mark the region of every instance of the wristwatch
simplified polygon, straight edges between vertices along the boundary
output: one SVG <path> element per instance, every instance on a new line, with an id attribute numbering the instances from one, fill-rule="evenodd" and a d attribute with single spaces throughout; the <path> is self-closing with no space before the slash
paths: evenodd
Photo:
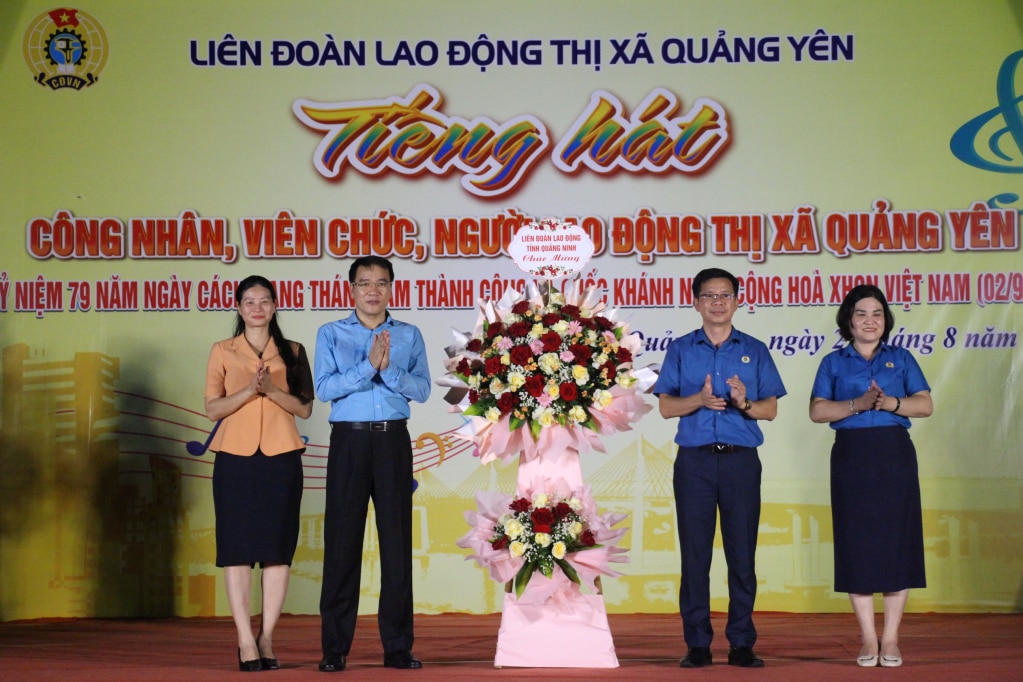
<path id="1" fill-rule="evenodd" d="M 752 407 L 752 403 L 748 397 L 745 399 L 745 403 L 743 407 L 742 406 L 742 411 L 749 411 Z"/>

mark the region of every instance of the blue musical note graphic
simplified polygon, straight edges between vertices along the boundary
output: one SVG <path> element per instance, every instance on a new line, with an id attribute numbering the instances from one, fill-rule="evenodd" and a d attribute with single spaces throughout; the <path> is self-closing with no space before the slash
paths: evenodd
<path id="1" fill-rule="evenodd" d="M 204 444 L 197 441 L 191 441 L 186 444 L 186 449 L 190 455 L 197 456 L 202 456 L 207 450 L 220 425 L 222 420 L 217 420 Z"/>
<path id="2" fill-rule="evenodd" d="M 1023 95 L 1017 93 L 1015 87 L 1016 70 L 1023 57 L 1023 50 L 1010 54 L 1000 67 L 996 83 L 997 107 L 983 113 L 964 124 L 954 133 L 950 141 L 950 149 L 957 158 L 966 164 L 985 170 L 1003 173 L 1023 173 L 1023 112 L 1020 107 Z M 1004 127 L 988 132 L 986 146 L 980 137 L 985 128 L 1000 117 L 1004 123 Z M 989 154 L 981 152 L 984 145 Z M 1009 149 L 1013 143 L 1016 149 Z"/>

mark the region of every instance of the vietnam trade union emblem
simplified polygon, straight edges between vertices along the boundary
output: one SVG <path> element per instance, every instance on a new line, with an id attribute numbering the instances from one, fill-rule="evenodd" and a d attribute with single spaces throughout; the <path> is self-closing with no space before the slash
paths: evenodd
<path id="1" fill-rule="evenodd" d="M 23 54 L 38 83 L 54 90 L 69 88 L 77 90 L 94 85 L 107 60 L 108 48 L 105 32 L 97 20 L 82 10 L 70 8 L 58 8 L 40 15 L 33 20 L 25 31 L 23 42 Z"/>

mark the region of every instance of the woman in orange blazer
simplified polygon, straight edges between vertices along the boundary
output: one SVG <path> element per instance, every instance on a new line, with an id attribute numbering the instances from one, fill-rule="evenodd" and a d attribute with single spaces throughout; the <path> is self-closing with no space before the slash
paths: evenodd
<path id="1" fill-rule="evenodd" d="M 312 412 L 313 386 L 309 364 L 303 345 L 285 339 L 276 318 L 276 292 L 271 282 L 261 276 L 250 276 L 240 282 L 234 294 L 238 309 L 234 337 L 212 345 L 206 376 L 205 407 L 208 418 L 222 421 L 210 446 L 216 453 L 213 477 L 213 491 L 216 520 L 217 566 L 223 567 L 228 601 L 238 633 L 238 662 L 241 671 L 255 671 L 280 667 L 273 649 L 273 632 L 285 601 L 291 565 L 297 545 L 303 481 L 302 454 L 305 448 L 294 417 L 308 418 Z M 253 635 L 249 608 L 253 565 L 260 562 L 263 610 L 259 635 Z"/>

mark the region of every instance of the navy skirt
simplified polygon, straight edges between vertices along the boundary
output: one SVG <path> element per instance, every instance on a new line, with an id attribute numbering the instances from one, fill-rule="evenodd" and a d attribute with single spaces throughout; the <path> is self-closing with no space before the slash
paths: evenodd
<path id="1" fill-rule="evenodd" d="M 858 594 L 884 593 L 926 587 L 921 502 L 916 452 L 907 429 L 900 426 L 837 430 L 831 456 L 831 492 L 834 547 L 835 591 Z"/>
<path id="2" fill-rule="evenodd" d="M 216 453 L 213 476 L 213 492 L 216 526 L 217 566 L 291 564 L 296 550 L 299 531 L 301 501 L 303 488 L 302 449 L 269 457 L 258 450 L 253 456 L 240 456 L 224 452 Z"/>

